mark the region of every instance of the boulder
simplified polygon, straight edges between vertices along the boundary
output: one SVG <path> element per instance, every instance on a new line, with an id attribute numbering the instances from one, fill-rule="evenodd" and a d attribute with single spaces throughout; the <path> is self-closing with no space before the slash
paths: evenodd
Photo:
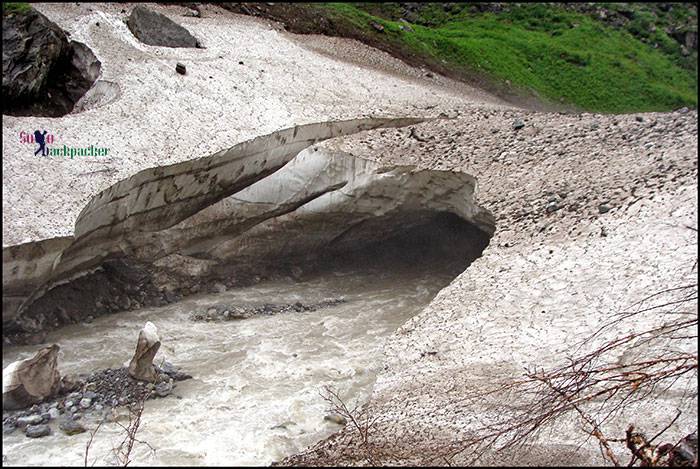
<path id="1" fill-rule="evenodd" d="M 69 46 L 65 34 L 62 29 L 34 9 L 30 9 L 26 12 L 7 15 L 3 15 L 3 72 L 2 91 L 4 99 L 17 100 L 29 100 L 39 97 L 40 93 L 46 88 L 50 73 L 58 62 L 68 54 Z"/>
<path id="2" fill-rule="evenodd" d="M 16 425 L 20 428 L 24 428 L 31 425 L 37 425 L 43 423 L 44 420 L 42 416 L 38 414 L 32 414 L 34 415 L 25 416 L 17 418 Z"/>
<path id="3" fill-rule="evenodd" d="M 68 435 L 73 435 L 83 433 L 86 431 L 86 428 L 79 422 L 72 420 L 66 420 L 59 425 L 60 430 L 64 433 Z"/>
<path id="4" fill-rule="evenodd" d="M 133 9 L 127 21 L 127 25 L 133 34 L 142 42 L 149 45 L 171 47 L 200 47 L 199 42 L 184 28 L 163 15 L 152 11 L 140 5 Z"/>
<path id="5" fill-rule="evenodd" d="M 3 113 L 22 116 L 29 115 L 60 117 L 72 111 L 75 105 L 92 86 L 100 74 L 101 64 L 89 48 L 84 44 L 68 40 L 64 31 L 40 13 L 31 8 L 25 12 L 3 15 L 3 83 L 2 88 L 4 100 Z"/>
<path id="6" fill-rule="evenodd" d="M 156 369 L 153 364 L 153 360 L 159 348 L 161 343 L 157 333 L 157 329 L 155 325 L 149 321 L 140 332 L 135 353 L 128 367 L 129 374 L 134 378 L 142 381 L 155 382 L 157 377 Z"/>
<path id="7" fill-rule="evenodd" d="M 41 424 L 39 425 L 32 425 L 27 427 L 25 433 L 27 437 L 34 438 L 38 438 L 50 435 L 51 431 L 49 426 L 45 424 Z"/>
<path id="8" fill-rule="evenodd" d="M 56 394 L 60 388 L 60 376 L 57 365 L 57 354 L 60 347 L 55 344 L 38 351 L 34 357 L 12 363 L 3 369 L 3 409 L 8 410 L 25 408 Z"/>

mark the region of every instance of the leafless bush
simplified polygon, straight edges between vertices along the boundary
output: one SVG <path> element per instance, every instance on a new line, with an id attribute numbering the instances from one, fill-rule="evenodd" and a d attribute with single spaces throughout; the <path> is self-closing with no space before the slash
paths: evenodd
<path id="1" fill-rule="evenodd" d="M 141 422 L 142 415 L 145 407 L 145 401 L 149 398 L 149 393 L 144 393 L 133 403 L 129 404 L 128 424 L 125 425 L 117 420 L 115 422 L 123 431 L 123 437 L 119 445 L 113 446 L 112 451 L 116 460 L 118 465 L 126 467 L 132 462 L 131 455 L 133 448 L 136 443 L 146 445 L 153 454 L 156 451 L 148 442 L 138 439 L 137 435 Z M 94 430 L 90 434 L 90 438 L 86 445 L 84 456 L 84 462 L 86 468 L 88 465 L 88 455 L 95 436 L 105 421 L 103 418 Z"/>
<path id="2" fill-rule="evenodd" d="M 330 405 L 330 411 L 344 418 L 350 425 L 353 431 L 356 431 L 359 437 L 361 449 L 365 452 L 367 460 L 372 466 L 377 466 L 381 464 L 371 440 L 371 433 L 374 428 L 379 415 L 374 415 L 371 411 L 371 402 L 361 405 L 358 403 L 351 407 L 347 405 L 339 395 L 338 391 L 327 385 L 325 385 L 319 395 Z"/>
<path id="3" fill-rule="evenodd" d="M 651 440 L 632 439 L 636 432 L 629 430 L 626 438 L 610 438 L 604 434 L 602 426 L 635 403 L 661 395 L 683 380 L 687 384 L 678 404 L 697 396 L 697 336 L 698 316 L 697 309 L 698 289 L 696 283 L 659 291 L 615 315 L 597 331 L 581 343 L 576 352 L 587 346 L 594 346 L 592 351 L 575 355 L 564 365 L 553 369 L 536 368 L 528 369 L 523 378 L 500 383 L 495 389 L 469 396 L 476 401 L 496 397 L 502 402 L 515 402 L 492 421 L 472 432 L 470 437 L 460 441 L 447 452 L 445 458 L 450 461 L 459 454 L 475 462 L 489 450 L 504 450 L 522 446 L 544 428 L 568 414 L 578 415 L 586 433 L 597 439 L 603 459 L 617 466 L 621 464 L 613 449 L 613 444 L 624 444 L 633 453 L 629 466 L 639 462 L 643 464 L 659 464 L 665 461 L 652 443 L 668 429 L 678 416 Z M 623 326 L 633 331 L 597 345 L 593 345 L 609 329 Z M 654 324 L 639 328 L 638 324 Z"/>

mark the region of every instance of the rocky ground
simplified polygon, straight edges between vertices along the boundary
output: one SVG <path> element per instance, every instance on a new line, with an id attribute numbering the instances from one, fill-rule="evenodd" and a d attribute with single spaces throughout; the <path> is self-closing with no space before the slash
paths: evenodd
<path id="1" fill-rule="evenodd" d="M 252 306 L 246 307 L 238 305 L 228 304 L 222 304 L 214 305 L 205 311 L 192 311 L 189 315 L 190 320 L 195 321 L 225 321 L 247 319 L 256 316 L 265 315 L 269 316 L 277 314 L 306 312 L 334 306 L 345 302 L 345 299 L 333 299 L 311 304 L 305 304 L 298 302 L 291 304 L 265 304 L 258 306 Z"/>
<path id="2" fill-rule="evenodd" d="M 157 379 L 155 383 L 139 381 L 130 376 L 127 368 L 121 368 L 98 370 L 88 374 L 64 378 L 63 393 L 48 399 L 27 409 L 15 411 L 3 411 L 3 435 L 21 431 L 31 438 L 37 438 L 51 434 L 53 423 L 57 423 L 59 429 L 69 436 L 87 431 L 81 421 L 113 421 L 120 418 L 120 408 L 126 408 L 137 404 L 145 399 L 163 398 L 172 394 L 176 381 L 188 380 L 192 377 L 168 362 L 163 362 L 160 366 L 156 365 Z"/>

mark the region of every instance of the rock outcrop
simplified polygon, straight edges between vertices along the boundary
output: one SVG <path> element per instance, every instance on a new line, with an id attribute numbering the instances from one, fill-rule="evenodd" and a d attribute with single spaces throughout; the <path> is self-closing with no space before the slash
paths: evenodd
<path id="1" fill-rule="evenodd" d="M 68 42 L 62 29 L 34 9 L 30 9 L 28 12 L 3 15 L 3 81 L 2 86 L 3 98 L 11 100 L 30 100 L 38 97 L 47 85 L 50 73 L 62 58 L 68 53 Z"/>
<path id="2" fill-rule="evenodd" d="M 31 7 L 28 11 L 3 14 L 3 113 L 13 115 L 34 115 L 58 117 L 71 112 L 75 104 L 90 88 L 100 74 L 100 62 L 86 45 L 75 41 L 69 41 L 61 28 Z"/>
<path id="3" fill-rule="evenodd" d="M 157 378 L 157 373 L 153 364 L 153 360 L 161 344 L 160 339 L 157 333 L 157 329 L 155 325 L 149 321 L 145 325 L 139 334 L 136 350 L 134 355 L 129 364 L 128 370 L 130 375 L 134 378 L 142 381 L 155 382 Z"/>
<path id="4" fill-rule="evenodd" d="M 140 5 L 133 9 L 127 21 L 127 25 L 136 38 L 142 42 L 149 45 L 169 47 L 189 47 L 191 48 L 200 47 L 198 40 L 194 37 L 183 27 L 174 22 L 164 15 L 150 10 Z"/>
<path id="5" fill-rule="evenodd" d="M 58 392 L 60 388 L 60 376 L 57 365 L 57 355 L 60 347 L 55 344 L 40 350 L 31 358 L 12 363 L 3 369 L 3 410 L 21 409 L 42 401 Z"/>

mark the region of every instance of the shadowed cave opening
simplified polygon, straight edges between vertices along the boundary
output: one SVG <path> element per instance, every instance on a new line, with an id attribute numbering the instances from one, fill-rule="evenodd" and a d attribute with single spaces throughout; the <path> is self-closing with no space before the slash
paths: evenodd
<path id="1" fill-rule="evenodd" d="M 188 275 L 124 256 L 107 259 L 95 271 L 53 288 L 31 305 L 22 318 L 4 324 L 4 335 L 7 343 L 42 343 L 50 330 L 107 314 L 147 307 L 156 307 L 180 301 L 184 298 L 214 293 L 216 285 L 225 285 L 229 290 L 273 281 L 302 282 L 337 274 L 360 276 L 386 275 L 400 277 L 402 282 L 412 279 L 419 283 L 428 276 L 438 283 L 432 297 L 480 256 L 489 243 L 490 235 L 473 224 L 452 213 L 423 210 L 396 213 L 363 220 L 352 224 L 323 249 L 297 250 L 283 254 L 273 251 L 268 256 L 238 257 L 230 261 L 220 260 L 203 275 Z M 322 234 L 322 225 L 311 223 L 304 235 L 309 241 Z M 206 259 L 184 256 L 195 262 L 213 262 Z M 337 214 L 324 216 L 325 224 L 329 217 L 344 217 Z"/>

